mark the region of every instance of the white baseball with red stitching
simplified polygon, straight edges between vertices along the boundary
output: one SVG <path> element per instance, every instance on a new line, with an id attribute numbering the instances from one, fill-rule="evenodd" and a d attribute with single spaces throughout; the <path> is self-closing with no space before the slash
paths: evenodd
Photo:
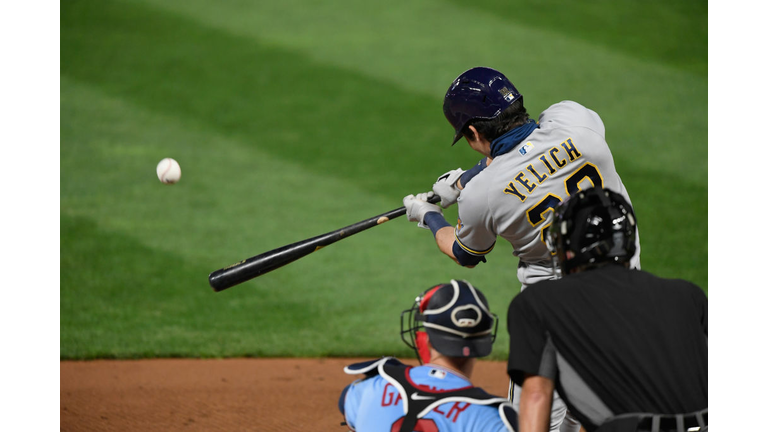
<path id="1" fill-rule="evenodd" d="M 158 178 L 162 183 L 169 184 L 173 184 L 179 181 L 181 175 L 181 171 L 180 166 L 177 161 L 172 158 L 165 158 L 159 162 L 156 169 Z"/>

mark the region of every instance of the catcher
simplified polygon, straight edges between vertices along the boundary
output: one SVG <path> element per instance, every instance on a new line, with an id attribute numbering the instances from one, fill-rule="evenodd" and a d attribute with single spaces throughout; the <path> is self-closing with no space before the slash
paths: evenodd
<path id="1" fill-rule="evenodd" d="M 354 382 L 344 389 L 339 400 L 339 408 L 348 426 L 355 431 L 407 432 L 416 431 L 515 431 L 517 427 L 517 416 L 506 398 L 493 396 L 472 385 L 470 380 L 476 359 L 490 354 L 498 325 L 498 317 L 490 312 L 485 296 L 468 282 L 453 280 L 449 283 L 435 286 L 420 295 L 413 306 L 401 313 L 401 339 L 414 350 L 422 366 L 410 367 L 391 357 L 350 365 L 343 370 L 350 375 L 363 374 L 365 378 Z"/>

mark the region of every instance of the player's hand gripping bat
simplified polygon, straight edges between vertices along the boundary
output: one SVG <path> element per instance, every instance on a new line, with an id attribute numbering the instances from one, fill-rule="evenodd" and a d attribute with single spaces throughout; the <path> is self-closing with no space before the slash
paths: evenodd
<path id="1" fill-rule="evenodd" d="M 257 277 L 288 264 L 340 240 L 401 216 L 407 212 L 404 206 L 328 233 L 277 248 L 249 258 L 213 272 L 209 276 L 209 282 L 214 291 L 219 292 Z M 434 195 L 427 200 L 431 203 L 436 203 L 440 201 L 440 196 Z"/>

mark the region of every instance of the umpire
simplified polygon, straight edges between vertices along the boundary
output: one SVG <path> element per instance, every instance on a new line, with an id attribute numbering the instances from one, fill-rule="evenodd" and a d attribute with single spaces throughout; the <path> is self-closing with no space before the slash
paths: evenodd
<path id="1" fill-rule="evenodd" d="M 635 216 L 631 207 L 622 196 L 607 189 L 592 188 L 577 193 L 556 208 L 552 225 L 547 234 L 547 243 L 553 255 L 553 267 L 562 278 L 535 283 L 536 288 L 523 291 L 511 302 L 508 313 L 510 344 L 508 371 L 511 379 L 522 388 L 519 416 L 519 432 L 547 431 L 553 389 L 562 396 L 571 412 L 587 431 L 612 432 L 638 431 L 659 432 L 707 431 L 708 359 L 707 298 L 700 288 L 687 281 L 660 278 L 644 271 L 628 269 L 628 264 L 635 251 Z"/>

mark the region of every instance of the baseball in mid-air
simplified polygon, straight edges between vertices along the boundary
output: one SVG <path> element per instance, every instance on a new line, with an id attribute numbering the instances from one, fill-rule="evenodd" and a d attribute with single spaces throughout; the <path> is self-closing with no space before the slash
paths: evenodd
<path id="1" fill-rule="evenodd" d="M 167 184 L 173 184 L 178 182 L 181 176 L 181 171 L 180 166 L 177 161 L 172 158 L 164 158 L 158 163 L 156 171 L 158 178 L 162 183 Z"/>

